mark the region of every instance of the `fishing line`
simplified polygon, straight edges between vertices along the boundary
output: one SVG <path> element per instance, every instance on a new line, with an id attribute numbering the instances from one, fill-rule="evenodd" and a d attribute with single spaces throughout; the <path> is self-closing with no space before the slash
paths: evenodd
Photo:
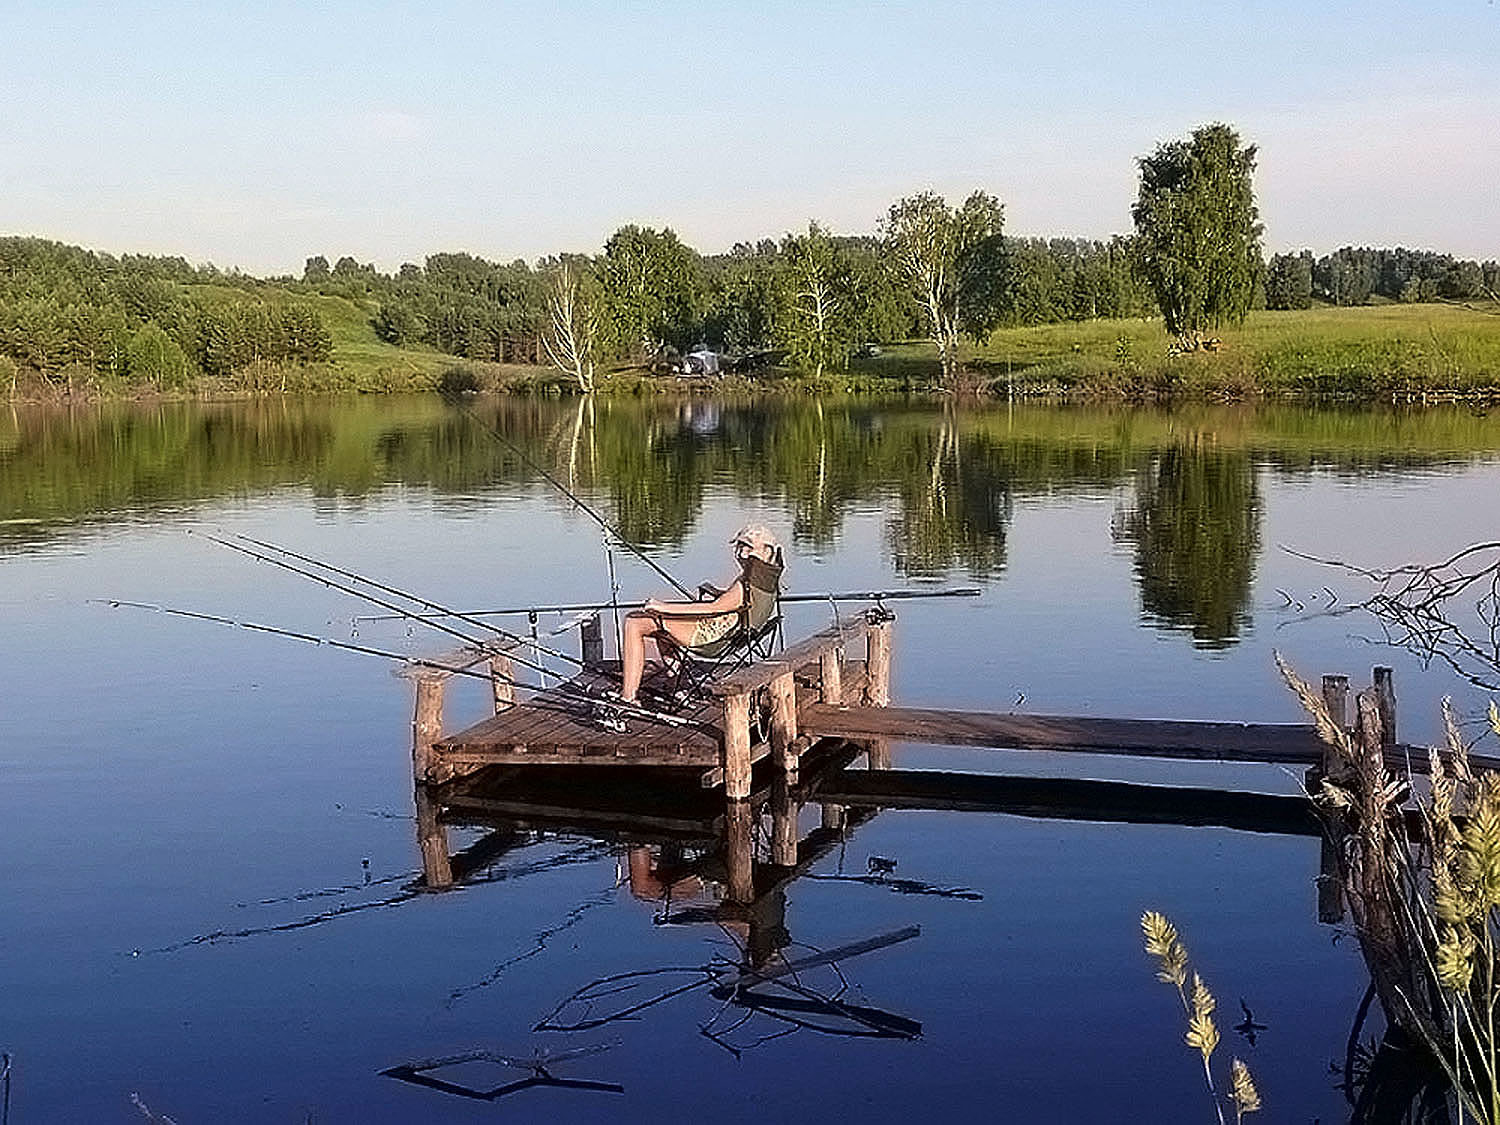
<path id="1" fill-rule="evenodd" d="M 462 406 L 462 410 L 479 427 L 510 450 L 527 466 L 556 488 L 602 528 L 616 537 L 620 544 L 668 582 L 685 597 L 693 599 L 691 592 L 661 566 L 638 547 L 625 538 L 616 528 L 586 502 L 563 484 L 515 443 L 478 415 L 472 407 Z"/>

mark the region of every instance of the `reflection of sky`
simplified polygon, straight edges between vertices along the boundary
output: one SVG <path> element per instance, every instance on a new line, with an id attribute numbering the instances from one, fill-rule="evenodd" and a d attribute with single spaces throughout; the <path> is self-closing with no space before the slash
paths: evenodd
<path id="1" fill-rule="evenodd" d="M 599 973 L 706 959 L 705 932 L 658 928 L 625 896 L 582 917 L 557 943 L 456 1004 L 444 999 L 534 944 L 534 935 L 613 883 L 613 863 L 595 863 L 350 917 L 305 931 L 140 958 L 127 955 L 208 931 L 307 914 L 324 903 L 257 906 L 258 900 L 359 880 L 361 858 L 379 875 L 412 870 L 407 691 L 380 662 L 202 624 L 85 605 L 90 596 L 134 598 L 348 637 L 351 600 L 143 517 L 1 561 L 0 845 L 9 857 L 1 986 L 37 1119 L 108 1118 L 131 1090 L 179 1120 L 356 1116 L 391 1121 L 435 1111 L 431 1094 L 381 1085 L 374 1072 L 397 1062 L 485 1043 L 528 1054 L 531 1020 Z M 820 868 L 863 871 L 868 854 L 899 857 L 899 875 L 979 889 L 982 904 L 910 899 L 845 884 L 792 884 L 787 921 L 796 939 L 829 946 L 917 922 L 924 937 L 849 967 L 865 1000 L 924 1021 L 921 1043 L 865 1045 L 802 1036 L 734 1062 L 696 1036 L 697 1009 L 665 1009 L 585 1070 L 628 1085 L 626 1099 L 535 1103 L 560 1120 L 637 1120 L 646 1105 L 729 1120 L 810 1118 L 856 1091 L 862 1118 L 891 1121 L 936 1106 L 982 1104 L 1032 1119 L 1109 1119 L 1122 1103 L 1165 1121 L 1201 1093 L 1195 1060 L 1181 1047 L 1176 1003 L 1140 952 L 1135 920 L 1145 907 L 1164 908 L 1181 926 L 1230 1018 L 1243 994 L 1271 1028 L 1252 1057 L 1261 1087 L 1293 1116 L 1336 1118 L 1322 1060 L 1340 1052 L 1362 986 L 1353 950 L 1313 924 L 1316 845 L 1220 831 L 1067 824 L 939 813 L 885 813 Z M 1141 626 L 1130 551 L 1110 537 L 1123 490 L 1017 500 L 1006 568 L 978 601 L 898 605 L 894 692 L 899 701 L 1042 712 L 1298 721 L 1269 657 L 1277 646 L 1308 676 L 1343 670 L 1362 683 L 1374 661 L 1394 663 L 1404 735 L 1431 738 L 1445 678 L 1350 641 L 1351 619 L 1291 624 L 1276 589 L 1311 596 L 1330 576 L 1274 545 L 1379 562 L 1440 553 L 1472 538 L 1500 471 L 1482 464 L 1435 476 L 1262 476 L 1265 513 L 1249 631 L 1233 648 L 1204 652 L 1184 634 Z M 465 607 L 601 597 L 607 580 L 597 527 L 542 489 L 454 498 L 403 485 L 345 504 L 292 488 L 204 505 L 192 525 L 244 531 Z M 1294 779 L 1273 768 L 1053 759 L 987 750 L 898 750 L 899 766 L 1030 771 L 1069 768 L 1086 775 L 1294 790 Z M 872 502 L 851 509 L 833 546 L 789 558 L 789 584 L 798 591 L 898 584 L 886 540 L 888 512 Z M 658 557 L 687 583 L 724 574 L 730 534 L 750 517 L 789 533 L 789 513 L 714 486 L 687 541 Z M 392 624 L 363 627 L 359 641 L 406 651 L 447 646 Z M 617 558 L 625 596 L 660 591 L 642 566 Z M 477 718 L 483 692 L 459 686 L 449 721 Z M 797 607 L 792 633 L 823 623 L 825 607 Z"/>

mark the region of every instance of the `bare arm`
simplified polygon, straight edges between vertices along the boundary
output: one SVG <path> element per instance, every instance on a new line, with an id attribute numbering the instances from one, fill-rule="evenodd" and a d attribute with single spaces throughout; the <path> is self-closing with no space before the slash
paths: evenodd
<path id="1" fill-rule="evenodd" d="M 709 601 L 666 601 L 649 598 L 644 607 L 647 612 L 668 616 L 695 618 L 714 616 L 738 611 L 744 603 L 743 583 L 737 578 L 722 594 Z"/>

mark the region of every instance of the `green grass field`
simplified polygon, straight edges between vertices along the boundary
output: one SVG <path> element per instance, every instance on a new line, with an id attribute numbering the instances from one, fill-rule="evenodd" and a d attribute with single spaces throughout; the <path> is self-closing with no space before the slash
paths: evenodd
<path id="1" fill-rule="evenodd" d="M 999 330 L 982 348 L 971 349 L 965 358 L 987 387 L 1024 394 L 1173 395 L 1239 396 L 1253 393 L 1386 397 L 1482 393 L 1500 390 L 1500 305 L 1465 307 L 1433 304 L 1254 312 L 1244 325 L 1218 331 L 1219 351 L 1168 356 L 1169 340 L 1160 320 L 1096 321 Z M 929 345 L 906 345 L 875 361 L 872 369 L 904 374 L 915 364 L 936 362 Z"/>

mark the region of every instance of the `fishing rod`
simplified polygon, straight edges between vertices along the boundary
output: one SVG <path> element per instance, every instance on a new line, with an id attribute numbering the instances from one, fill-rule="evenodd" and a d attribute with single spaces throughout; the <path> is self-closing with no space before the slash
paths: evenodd
<path id="1" fill-rule="evenodd" d="M 467 645 L 483 650 L 493 647 L 454 628 L 425 619 L 395 604 L 358 589 L 261 552 L 238 545 L 218 536 L 204 535 L 208 540 L 262 562 L 267 562 L 340 591 L 395 611 L 399 615 L 422 622 L 458 638 Z M 543 665 L 506 652 L 513 661 L 537 672 L 543 681 L 537 691 L 549 692 L 607 706 L 613 710 L 675 726 L 694 725 L 678 716 L 644 707 L 638 703 L 599 697 L 585 688 L 565 680 L 554 689 L 545 685 L 545 677 L 554 673 Z M 385 585 L 311 557 L 240 534 L 238 537 L 342 575 L 413 601 L 441 610 L 445 607 L 396 588 Z M 523 646 L 529 645 L 540 655 L 547 655 L 586 668 L 585 662 L 579 658 L 541 644 L 535 637 L 529 638 L 483 623 L 478 623 L 501 638 Z"/>
<path id="2" fill-rule="evenodd" d="M 90 603 L 106 605 L 111 608 L 132 608 L 225 625 L 377 657 L 394 660 L 409 666 L 422 667 L 489 680 L 490 674 L 404 654 L 288 629 L 211 614 L 122 599 L 97 599 L 90 599 Z"/>
<path id="3" fill-rule="evenodd" d="M 441 616 L 451 617 L 494 633 L 506 639 L 517 640 L 517 635 L 506 631 L 413 593 L 378 581 L 369 577 L 334 565 L 324 560 L 296 552 L 287 547 L 265 541 L 240 533 L 233 533 L 235 538 L 311 565 L 419 605 Z M 582 666 L 582 661 L 567 654 L 545 648 L 537 643 L 534 635 L 530 641 L 538 651 Z M 411 614 L 414 619 L 422 620 L 421 615 Z"/>
<path id="4" fill-rule="evenodd" d="M 493 674 L 465 667 L 289 629 L 212 614 L 123 599 L 90 599 L 90 603 L 105 605 L 111 608 L 131 608 L 224 625 L 395 661 L 410 667 L 422 667 L 492 682 Z M 598 697 L 586 689 L 564 682 L 555 688 L 532 689 L 542 693 L 574 698 L 586 702 L 603 704 L 620 713 L 669 725 L 699 728 L 701 724 L 634 703 Z M 482 642 L 472 646 L 480 653 L 489 652 L 507 656 L 516 663 L 539 672 L 547 671 L 541 666 Z M 518 684 L 529 689 L 532 685 Z"/>
<path id="5" fill-rule="evenodd" d="M 477 414 L 472 407 L 464 406 L 463 410 L 475 424 L 509 449 L 527 466 L 556 488 L 581 510 L 615 538 L 618 542 L 686 597 L 692 598 L 691 592 L 654 560 L 627 539 L 609 522 L 586 502 L 567 487 L 516 444 Z"/>
<path id="6" fill-rule="evenodd" d="M 981 596 L 981 588 L 962 587 L 931 591 L 913 590 L 863 591 L 839 593 L 812 593 L 783 595 L 779 598 L 780 603 L 882 601 Z M 469 618 L 551 612 L 561 613 L 599 611 L 614 608 L 616 603 L 579 603 L 562 605 L 514 607 L 466 612 L 463 616 Z M 361 622 L 392 620 L 405 615 L 375 615 L 354 618 Z M 639 609 L 646 605 L 645 601 L 617 603 L 619 609 Z M 414 615 L 423 620 L 434 615 Z"/>
<path id="7" fill-rule="evenodd" d="M 419 615 L 395 603 L 277 558 L 270 554 L 245 547 L 216 535 L 206 534 L 203 538 L 261 562 L 265 562 L 392 611 L 399 617 L 420 622 L 459 639 L 469 645 L 482 646 L 484 642 L 459 630 L 441 623 L 445 617 L 456 616 L 469 621 L 468 615 L 456 615 L 439 604 L 336 567 L 323 561 L 245 536 L 238 537 L 313 565 L 433 609 L 438 612 L 428 616 Z M 482 622 L 474 622 L 502 639 L 533 646 L 537 652 L 581 666 L 584 662 L 579 658 L 542 645 L 536 641 Z M 536 667 L 545 674 L 546 670 L 534 665 L 527 666 Z"/>

